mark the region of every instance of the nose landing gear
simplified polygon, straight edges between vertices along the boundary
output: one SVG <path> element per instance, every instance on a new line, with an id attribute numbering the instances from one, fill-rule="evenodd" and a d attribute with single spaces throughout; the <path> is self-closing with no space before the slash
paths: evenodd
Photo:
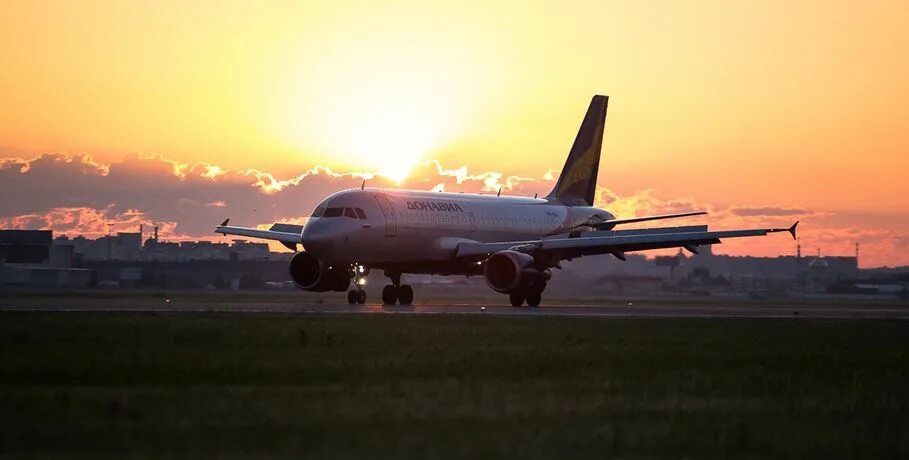
<path id="1" fill-rule="evenodd" d="M 396 303 L 400 303 L 400 305 L 411 305 L 414 298 L 414 293 L 412 287 L 409 285 L 401 285 L 401 273 L 386 271 L 386 275 L 391 279 L 392 283 L 384 287 L 382 294 L 383 304 L 388 305 L 393 305 Z"/>
<path id="2" fill-rule="evenodd" d="M 354 282 L 355 289 L 349 290 L 347 294 L 347 300 L 350 305 L 359 304 L 364 304 L 366 300 L 366 293 L 363 287 L 366 283 L 366 277 L 369 273 L 369 269 L 361 265 L 353 264 L 350 268 L 350 272 Z"/>
<path id="3" fill-rule="evenodd" d="M 366 292 L 360 289 L 361 290 L 352 290 L 348 291 L 347 297 L 349 305 L 360 304 L 364 304 L 366 299 Z"/>

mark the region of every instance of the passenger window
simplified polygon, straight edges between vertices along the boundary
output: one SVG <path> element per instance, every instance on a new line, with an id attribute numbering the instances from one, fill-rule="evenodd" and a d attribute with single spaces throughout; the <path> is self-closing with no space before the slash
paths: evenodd
<path id="1" fill-rule="evenodd" d="M 356 220 L 357 216 L 352 208 L 344 208 L 344 216 L 350 218 L 355 218 Z"/>
<path id="2" fill-rule="evenodd" d="M 343 208 L 337 207 L 335 208 L 327 208 L 323 215 L 323 217 L 329 218 L 342 216 L 343 212 Z"/>
<path id="3" fill-rule="evenodd" d="M 360 208 L 356 208 L 354 209 L 359 219 L 365 219 L 367 218 L 364 211 Z"/>

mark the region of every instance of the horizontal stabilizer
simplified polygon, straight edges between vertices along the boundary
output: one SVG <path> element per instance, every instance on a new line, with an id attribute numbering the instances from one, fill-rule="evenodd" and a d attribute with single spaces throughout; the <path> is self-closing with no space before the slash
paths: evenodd
<path id="1" fill-rule="evenodd" d="M 705 211 L 696 211 L 690 212 L 669 214 L 645 216 L 610 220 L 602 223 L 604 225 L 610 225 L 610 226 L 640 222 L 656 220 L 679 218 L 700 215 L 704 215 L 709 214 Z"/>
<path id="2" fill-rule="evenodd" d="M 596 230 L 611 230 L 618 225 L 665 219 L 679 218 L 707 214 L 706 210 L 690 212 L 658 215 L 645 216 L 596 222 L 589 222 L 574 226 L 568 229 L 560 228 L 550 234 L 549 236 L 560 233 L 565 233 L 577 230 L 589 229 Z"/>

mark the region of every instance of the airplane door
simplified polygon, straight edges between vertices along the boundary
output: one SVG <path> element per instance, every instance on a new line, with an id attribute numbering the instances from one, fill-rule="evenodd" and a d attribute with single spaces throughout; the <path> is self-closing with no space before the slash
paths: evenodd
<path id="1" fill-rule="evenodd" d="M 392 237 L 396 236 L 396 216 L 394 208 L 386 195 L 377 195 L 376 198 L 383 213 L 385 220 L 385 237 Z"/>
<path id="2" fill-rule="evenodd" d="M 470 223 L 471 231 L 471 232 L 475 232 L 477 228 L 477 224 L 476 219 L 472 211 L 471 213 L 468 213 Z"/>

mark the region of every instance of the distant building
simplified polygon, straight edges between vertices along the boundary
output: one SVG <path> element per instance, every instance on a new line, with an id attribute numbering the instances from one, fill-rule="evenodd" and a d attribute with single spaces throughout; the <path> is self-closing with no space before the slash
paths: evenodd
<path id="1" fill-rule="evenodd" d="M 92 283 L 94 270 L 73 268 L 73 245 L 53 245 L 52 231 L 46 230 L 0 230 L 0 285 L 34 287 L 86 287 Z"/>
<path id="2" fill-rule="evenodd" d="M 52 241 L 52 232 L 48 230 L 0 230 L 0 263 L 33 264 L 48 264 L 50 257 L 50 248 Z"/>
<path id="3" fill-rule="evenodd" d="M 232 244 L 207 241 L 168 243 L 151 239 L 146 242 L 141 255 L 141 260 L 167 262 L 183 262 L 213 260 L 265 260 L 284 259 L 283 253 L 272 253 L 266 243 L 251 243 L 240 240 L 234 240 Z"/>
<path id="4" fill-rule="evenodd" d="M 767 285 L 784 286 L 794 289 L 813 291 L 822 291 L 826 285 L 846 279 L 854 279 L 858 274 L 857 258 L 853 256 L 820 256 L 812 257 L 790 256 L 764 257 L 717 255 L 712 253 L 711 246 L 707 245 L 701 247 L 698 254 L 688 255 L 680 251 L 677 256 L 680 260 L 680 270 L 683 277 L 698 269 L 707 269 L 711 275 L 724 277 L 734 285 L 744 289 L 767 287 Z"/>
<path id="5" fill-rule="evenodd" d="M 252 243 L 241 240 L 235 240 L 231 243 L 204 241 L 167 242 L 158 240 L 155 236 L 141 244 L 141 233 L 132 233 L 120 232 L 115 235 L 101 237 L 97 239 L 89 239 L 82 236 L 71 238 L 60 236 L 54 239 L 52 249 L 67 247 L 71 248 L 71 259 L 86 261 L 139 261 L 184 262 L 208 260 L 280 260 L 285 258 L 284 253 L 272 253 L 266 243 Z M 65 257 L 65 250 L 60 249 L 60 257 Z"/>
<path id="6" fill-rule="evenodd" d="M 271 253 L 268 244 L 264 243 L 253 243 L 240 240 L 234 240 L 231 249 L 231 259 L 248 260 L 269 260 Z"/>
<path id="7" fill-rule="evenodd" d="M 141 233 L 133 233 L 119 232 L 115 235 L 105 236 L 93 240 L 80 236 L 70 239 L 65 236 L 60 236 L 54 239 L 54 245 L 71 245 L 74 249 L 74 255 L 81 260 L 139 260 L 141 251 Z"/>
<path id="8" fill-rule="evenodd" d="M 0 230 L 0 284 L 34 286 L 84 286 L 95 282 L 124 287 L 169 287 L 192 288 L 231 285 L 246 279 L 249 286 L 264 282 L 281 283 L 288 279 L 287 262 L 292 254 L 285 252 L 271 252 L 267 244 L 234 240 L 230 243 L 207 241 L 168 242 L 159 240 L 156 235 L 141 243 L 141 233 L 122 232 L 96 239 L 60 236 L 56 238 L 48 230 Z M 791 256 L 763 257 L 716 255 L 707 244 L 699 248 L 699 254 L 690 254 L 681 250 L 677 255 L 648 259 L 644 253 L 627 254 L 625 262 L 609 256 L 581 257 L 561 263 L 561 269 L 553 270 L 553 281 L 548 289 L 557 295 L 599 294 L 671 291 L 724 291 L 749 292 L 765 289 L 807 292 L 826 292 L 831 285 L 854 285 L 858 274 L 857 257 L 816 256 L 812 257 Z M 479 276 L 455 287 L 462 290 L 472 286 L 485 291 L 485 284 Z M 433 286 L 450 283 L 445 277 L 425 277 Z M 905 284 L 901 274 L 883 273 L 879 276 Z"/>

